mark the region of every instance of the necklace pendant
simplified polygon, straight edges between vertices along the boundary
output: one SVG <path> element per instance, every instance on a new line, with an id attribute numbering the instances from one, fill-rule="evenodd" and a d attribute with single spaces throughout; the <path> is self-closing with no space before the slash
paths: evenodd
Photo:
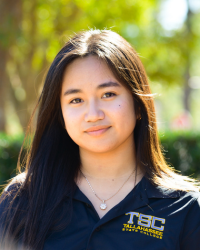
<path id="1" fill-rule="evenodd" d="M 107 206 L 104 201 L 103 199 L 103 202 L 100 206 L 101 210 L 105 210 L 107 207 Z"/>

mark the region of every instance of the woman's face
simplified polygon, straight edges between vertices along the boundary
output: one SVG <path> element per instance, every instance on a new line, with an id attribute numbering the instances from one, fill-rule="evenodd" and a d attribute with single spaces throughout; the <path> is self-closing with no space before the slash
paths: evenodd
<path id="1" fill-rule="evenodd" d="M 133 98 L 131 93 L 116 79 L 112 72 L 104 61 L 95 56 L 87 56 L 89 57 L 75 59 L 72 63 L 68 65 L 64 73 L 60 99 L 61 103 L 61 107 L 66 129 L 69 135 L 75 143 L 79 145 L 80 149 L 101 153 L 111 151 L 128 143 L 132 144 L 134 142 L 133 133 L 136 121 Z"/>

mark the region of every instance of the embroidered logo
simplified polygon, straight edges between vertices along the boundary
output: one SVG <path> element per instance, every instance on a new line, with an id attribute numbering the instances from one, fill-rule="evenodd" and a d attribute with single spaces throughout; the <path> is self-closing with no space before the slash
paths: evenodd
<path id="1" fill-rule="evenodd" d="M 165 220 L 164 218 L 155 217 L 150 215 L 146 215 L 141 213 L 135 212 L 129 212 L 129 213 L 124 214 L 129 216 L 129 221 L 128 219 L 127 224 L 123 224 L 124 228 L 123 226 L 122 231 L 131 231 L 133 232 L 145 234 L 145 235 L 153 237 L 160 239 L 164 238 L 163 237 L 164 228 Z"/>

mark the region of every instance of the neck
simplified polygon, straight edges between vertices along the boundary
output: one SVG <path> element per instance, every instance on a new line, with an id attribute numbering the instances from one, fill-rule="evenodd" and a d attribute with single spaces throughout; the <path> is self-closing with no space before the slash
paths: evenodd
<path id="1" fill-rule="evenodd" d="M 90 177 L 90 178 L 106 180 L 111 179 L 123 178 L 129 175 L 133 172 L 134 172 L 136 167 L 135 146 L 132 142 L 132 146 L 128 145 L 128 147 L 122 146 L 124 147 L 119 147 L 116 149 L 112 151 L 101 153 L 97 152 L 93 152 L 80 148 L 81 170 L 82 173 L 86 176 Z"/>

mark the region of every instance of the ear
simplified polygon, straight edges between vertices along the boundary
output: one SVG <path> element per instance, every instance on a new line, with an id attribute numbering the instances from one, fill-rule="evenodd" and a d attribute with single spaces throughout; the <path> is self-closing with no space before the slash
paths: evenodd
<path id="1" fill-rule="evenodd" d="M 136 119 L 137 121 L 142 119 L 141 113 L 141 109 L 139 105 L 138 106 L 138 102 L 136 106 L 135 104 L 135 107 Z"/>
<path id="2" fill-rule="evenodd" d="M 136 121 L 138 121 L 142 119 L 141 110 L 140 101 L 137 96 L 133 94 L 134 106 L 135 113 L 136 119 Z"/>

